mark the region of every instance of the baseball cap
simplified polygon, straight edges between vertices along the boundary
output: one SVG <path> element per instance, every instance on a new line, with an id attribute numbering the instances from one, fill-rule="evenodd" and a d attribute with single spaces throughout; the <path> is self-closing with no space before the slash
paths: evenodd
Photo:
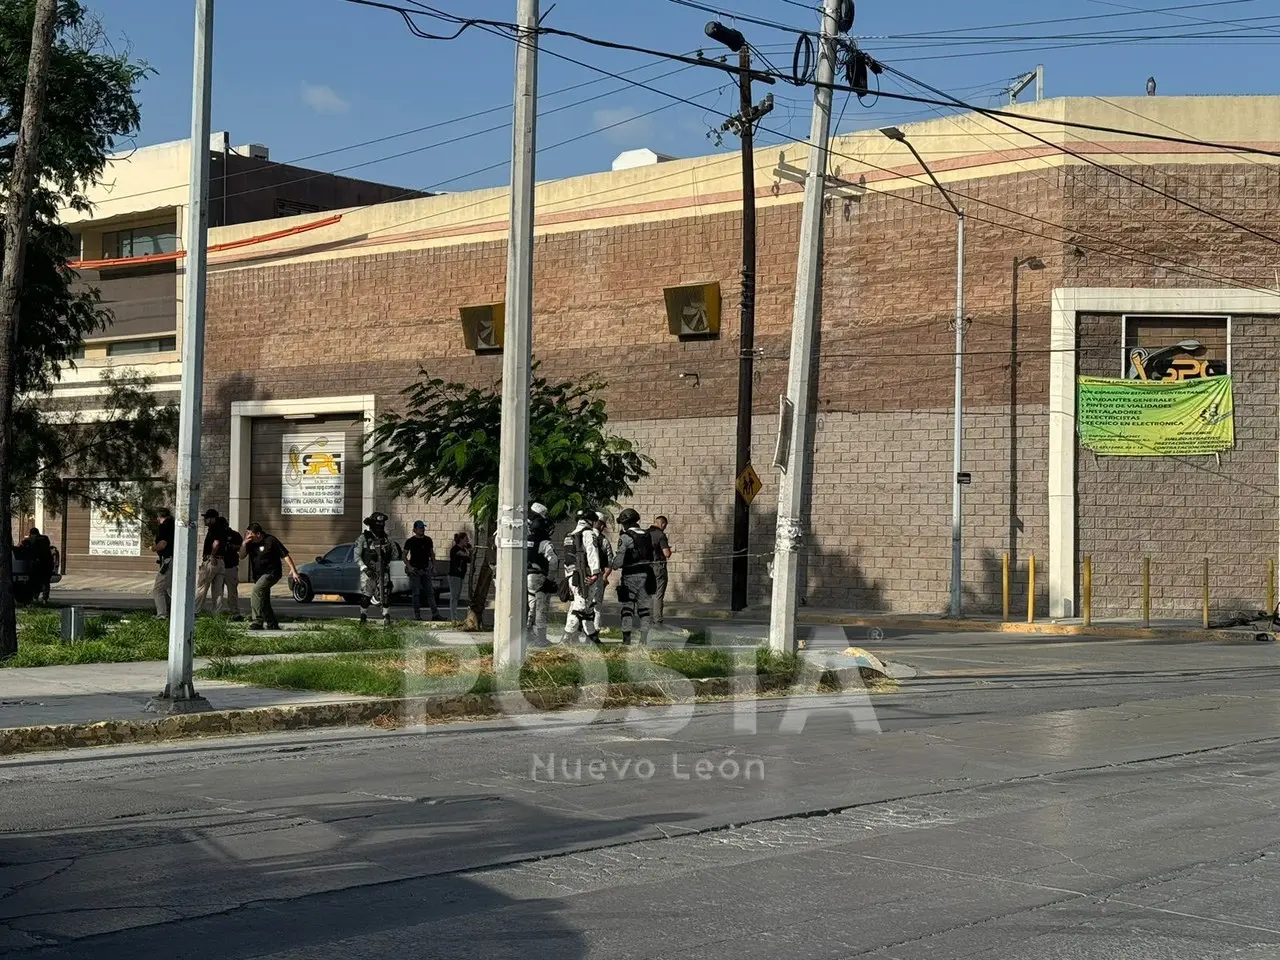
<path id="1" fill-rule="evenodd" d="M 413 527 L 414 530 L 425 529 L 425 523 L 420 520 L 414 522 Z"/>
<path id="2" fill-rule="evenodd" d="M 219 517 L 219 512 L 215 509 L 211 508 L 203 514 L 203 519 L 209 520 L 210 519 L 215 519 Z"/>

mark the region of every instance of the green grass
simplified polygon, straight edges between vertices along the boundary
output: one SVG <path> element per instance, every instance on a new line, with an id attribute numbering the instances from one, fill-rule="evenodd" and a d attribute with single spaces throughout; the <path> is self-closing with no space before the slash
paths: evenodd
<path id="1" fill-rule="evenodd" d="M 274 688 L 337 692 L 386 697 L 415 696 L 436 693 L 490 693 L 496 685 L 492 669 L 492 644 L 479 648 L 434 648 L 398 653 L 370 653 L 324 658 L 245 662 L 219 661 L 200 673 L 203 677 Z M 602 654 L 610 683 L 619 684 L 671 679 L 671 672 L 693 679 L 729 677 L 754 666 L 757 675 L 796 680 L 802 663 L 800 657 L 779 655 L 763 649 L 752 654 L 722 650 L 654 649 L 638 650 L 605 649 Z M 533 653 L 520 673 L 523 689 L 576 688 L 597 677 L 584 670 L 582 660 L 566 651 L 556 650 Z"/>
<path id="2" fill-rule="evenodd" d="M 0 667 L 34 667 L 73 664 L 128 662 L 167 659 L 169 623 L 147 612 L 109 613 L 86 618 L 83 641 L 69 644 L 61 639 L 61 614 L 59 610 L 25 609 L 19 612 L 19 650 L 16 656 L 0 663 Z M 266 655 L 355 652 L 435 645 L 434 635 L 417 633 L 406 624 L 394 623 L 391 628 L 345 623 L 329 623 L 272 637 L 247 630 L 244 625 L 217 617 L 199 617 L 195 625 L 195 655 L 222 658 L 240 655 Z"/>

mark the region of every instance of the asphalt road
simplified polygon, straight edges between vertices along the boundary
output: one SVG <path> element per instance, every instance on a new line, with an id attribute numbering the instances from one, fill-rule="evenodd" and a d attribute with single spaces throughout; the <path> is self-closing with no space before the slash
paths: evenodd
<path id="1" fill-rule="evenodd" d="M 891 695 L 704 706 L 683 717 L 652 711 L 609 715 L 588 728 L 560 718 L 533 729 L 513 721 L 385 732 L 365 730 L 18 758 L 0 762 L 0 949 L 6 957 L 363 958 L 835 958 L 1043 960 L 1271 960 L 1280 954 L 1280 692 L 1280 664 L 1272 647 L 1032 644 L 936 637 L 895 640 L 919 657 L 951 656 L 950 666 Z"/>

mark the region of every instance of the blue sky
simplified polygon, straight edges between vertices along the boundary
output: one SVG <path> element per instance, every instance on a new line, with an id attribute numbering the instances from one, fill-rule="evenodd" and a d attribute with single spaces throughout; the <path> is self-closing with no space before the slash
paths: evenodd
<path id="1" fill-rule="evenodd" d="M 230 131 L 234 142 L 269 144 L 273 159 L 338 171 L 404 186 L 454 191 L 506 182 L 514 50 L 511 41 L 474 30 L 454 42 L 424 41 L 411 36 L 396 14 L 336 0 L 217 0 L 213 127 Z M 1149 75 L 1157 76 L 1160 94 L 1276 93 L 1273 53 L 1280 40 L 1280 14 L 1269 0 L 1123 0 L 1079 0 L 1033 3 L 1011 0 L 859 0 L 855 33 L 869 52 L 916 77 L 985 105 L 998 103 L 1007 79 L 1044 63 L 1048 96 L 1142 95 Z M 698 110 L 543 53 L 540 74 L 539 180 L 607 169 L 618 152 L 643 145 L 681 157 L 715 152 L 707 130 L 736 106 L 736 92 L 720 73 L 636 56 L 549 37 L 544 48 L 644 81 L 704 105 Z M 194 0 L 84 0 L 102 18 L 109 34 L 157 70 L 141 87 L 141 145 L 187 136 Z M 549 26 L 685 54 L 707 44 L 702 31 L 710 15 L 667 0 L 559 0 L 545 21 Z M 817 13 L 796 0 L 701 0 L 705 5 L 796 27 L 816 27 Z M 778 84 L 776 112 L 766 121 L 765 141 L 807 136 L 810 92 Z M 882 100 L 872 108 L 837 102 L 842 132 L 933 115 L 924 108 Z M 748 38 L 780 67 L 789 67 L 795 36 L 762 26 L 738 23 Z M 517 0 L 433 0 L 442 10 L 498 20 L 513 20 Z M 982 39 L 966 43 L 919 33 L 967 30 Z M 344 147 L 430 125 L 435 128 L 353 150 Z M 1005 25 L 1067 17 L 1092 19 L 1017 27 Z M 1116 39 L 1122 29 L 1160 38 L 1144 41 Z M 554 97 L 550 92 L 583 82 L 590 84 Z M 423 18 L 425 30 L 445 26 Z M 995 35 L 1028 39 L 996 41 Z"/>

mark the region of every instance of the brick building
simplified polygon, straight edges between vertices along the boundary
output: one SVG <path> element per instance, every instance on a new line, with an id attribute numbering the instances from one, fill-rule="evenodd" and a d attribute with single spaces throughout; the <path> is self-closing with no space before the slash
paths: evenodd
<path id="1" fill-rule="evenodd" d="M 1078 565 L 1085 553 L 1095 558 L 1097 616 L 1135 611 L 1140 557 L 1154 558 L 1155 616 L 1194 615 L 1199 608 L 1199 557 L 1211 557 L 1217 611 L 1262 604 L 1267 561 L 1277 555 L 1277 401 L 1271 364 L 1280 313 L 1272 235 L 1280 238 L 1280 189 L 1274 162 L 1247 153 L 1062 126 L 1067 121 L 1274 149 L 1280 130 L 1274 97 L 1051 100 L 1019 109 L 1041 141 L 977 115 L 945 118 L 904 128 L 967 214 L 966 471 L 964 579 L 967 609 L 999 609 L 1003 554 L 1013 561 L 1016 609 L 1025 610 L 1027 564 L 1036 555 L 1040 614 L 1070 615 L 1078 609 Z M 507 192 L 490 190 L 352 210 L 332 228 L 212 258 L 204 420 L 205 499 L 241 524 L 264 517 L 301 553 L 357 535 L 361 517 L 377 504 L 400 530 L 422 515 L 439 541 L 462 522 L 461 514 L 434 504 L 390 503 L 372 470 L 355 468 L 364 420 L 394 406 L 419 369 L 477 384 L 497 380 L 501 358 L 465 334 L 462 311 L 504 300 Z M 538 187 L 534 351 L 548 375 L 601 374 L 614 426 L 658 462 L 635 493 L 638 510 L 671 518 L 673 598 L 727 601 L 732 528 L 740 233 L 738 157 L 726 154 L 624 169 Z M 808 604 L 865 610 L 943 611 L 949 590 L 955 219 L 904 148 L 871 131 L 837 139 L 827 207 L 812 482 L 801 579 Z M 1131 336 L 1174 336 L 1190 324 L 1211 328 L 1236 376 L 1237 445 L 1218 457 L 1101 459 L 1077 448 L 1074 424 L 1076 374 L 1118 370 Z M 801 196 L 792 174 L 805 166 L 805 148 L 791 145 L 760 153 L 755 461 L 765 485 L 753 509 L 751 603 L 766 603 L 776 497 L 772 452 L 787 367 Z M 318 434 L 343 435 L 347 462 L 340 515 L 282 515 L 281 473 L 289 473 L 288 448 Z M 719 337 L 682 340 L 668 326 L 663 294 L 679 286 L 715 283 L 723 298 Z M 1251 228 L 1250 233 L 1140 186 L 1144 183 Z M 214 243 L 251 235 L 251 225 L 214 230 Z"/>

